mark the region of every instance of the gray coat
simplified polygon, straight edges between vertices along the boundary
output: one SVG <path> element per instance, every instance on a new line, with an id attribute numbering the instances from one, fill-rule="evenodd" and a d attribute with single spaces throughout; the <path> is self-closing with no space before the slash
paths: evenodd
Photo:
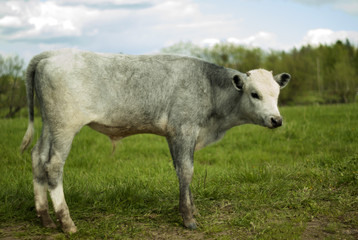
<path id="1" fill-rule="evenodd" d="M 46 191 L 49 190 L 57 216 L 65 232 L 75 232 L 76 228 L 71 218 L 63 195 L 62 178 L 63 166 L 68 155 L 73 138 L 80 129 L 86 125 L 108 136 L 113 141 L 135 134 L 150 133 L 166 137 L 178 176 L 180 188 L 180 211 L 186 227 L 197 228 L 194 217 L 195 207 L 189 186 L 193 173 L 193 156 L 195 151 L 221 138 L 228 129 L 241 124 L 252 123 L 271 128 L 282 126 L 282 119 L 277 108 L 279 89 L 285 86 L 291 77 L 285 73 L 274 76 L 264 69 L 253 70 L 245 74 L 235 70 L 221 67 L 199 59 L 180 56 L 158 55 L 135 56 L 116 54 L 103 54 L 69 49 L 41 53 L 32 59 L 27 70 L 27 92 L 29 108 L 29 126 L 22 143 L 22 152 L 30 144 L 33 134 L 33 126 L 34 114 L 33 109 L 34 91 L 38 97 L 43 123 L 42 134 L 32 153 L 34 179 L 35 203 L 38 214 L 45 226 L 53 227 L 54 223 L 49 216 Z"/>

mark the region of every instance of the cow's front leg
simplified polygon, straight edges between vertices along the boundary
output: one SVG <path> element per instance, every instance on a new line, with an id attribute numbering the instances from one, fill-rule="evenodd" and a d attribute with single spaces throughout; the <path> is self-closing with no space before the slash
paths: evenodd
<path id="1" fill-rule="evenodd" d="M 179 181 L 180 198 L 179 199 L 179 209 L 183 219 L 184 226 L 190 229 L 196 229 L 197 225 L 193 215 L 195 209 L 193 199 L 190 188 L 190 182 L 191 184 L 194 168 L 193 163 L 193 159 L 195 144 L 195 140 L 188 138 L 183 137 L 172 139 L 168 139 L 169 146 Z"/>
<path id="2" fill-rule="evenodd" d="M 193 166 L 192 161 L 190 164 L 190 160 L 186 160 L 181 164 L 177 164 L 177 168 L 176 168 L 179 181 L 180 198 L 179 201 L 179 210 L 182 216 L 184 224 L 184 226 L 191 229 L 195 229 L 196 227 L 196 222 L 193 215 L 194 214 L 192 204 L 192 200 L 190 186 L 189 186 L 191 182 L 193 174 Z"/>

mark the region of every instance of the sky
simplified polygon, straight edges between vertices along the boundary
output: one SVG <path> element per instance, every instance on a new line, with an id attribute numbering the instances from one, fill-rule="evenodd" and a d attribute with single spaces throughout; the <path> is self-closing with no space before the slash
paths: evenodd
<path id="1" fill-rule="evenodd" d="M 263 48 L 263 49 L 288 50 L 305 45 L 331 44 L 338 40 L 349 39 L 352 44 L 358 45 L 358 0 L 200 0 L 56 0 L 12 0 L 8 1 L 0 0 L 0 55 L 18 55 L 27 61 L 33 56 L 45 50 L 64 48 L 74 48 L 99 52 L 123 53 L 128 54 L 146 54 L 159 53 L 161 48 L 168 47 L 179 42 L 191 42 L 196 45 L 210 47 L 217 43 L 225 42 Z"/>

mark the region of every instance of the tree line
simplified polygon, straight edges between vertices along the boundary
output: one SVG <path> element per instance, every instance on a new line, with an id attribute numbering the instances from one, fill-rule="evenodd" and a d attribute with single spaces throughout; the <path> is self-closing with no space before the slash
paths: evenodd
<path id="1" fill-rule="evenodd" d="M 232 68 L 244 72 L 257 68 L 263 68 L 271 70 L 275 73 L 287 72 L 291 74 L 292 80 L 286 89 L 281 92 L 280 103 L 285 105 L 306 104 L 348 103 L 358 100 L 358 48 L 346 40 L 345 42 L 339 41 L 331 45 L 322 45 L 314 47 L 309 45 L 287 51 L 280 51 L 274 50 L 266 51 L 261 49 L 226 43 L 217 44 L 213 47 L 200 47 L 190 43 L 181 42 L 161 50 L 162 53 L 189 55 L 203 59 L 225 67 Z M 17 56 L 4 57 L 0 55 L 0 117 L 11 118 L 17 115 L 21 110 L 27 106 L 26 100 L 25 81 L 25 67 L 24 60 Z"/>
<path id="2" fill-rule="evenodd" d="M 18 56 L 14 56 L 4 57 L 0 55 L 0 117 L 7 118 L 12 118 L 23 108 L 27 105 L 26 99 L 25 78 L 25 67 L 24 60 Z"/>
<path id="3" fill-rule="evenodd" d="M 309 45 L 287 51 L 274 51 L 276 50 L 265 51 L 261 49 L 226 43 L 218 44 L 213 47 L 199 47 L 190 43 L 179 43 L 162 50 L 163 53 L 171 53 L 189 55 L 204 59 L 222 66 L 235 69 L 244 72 L 258 68 L 263 68 L 271 70 L 275 73 L 287 72 L 291 74 L 292 80 L 286 89 L 281 92 L 280 103 L 288 105 L 301 104 L 318 104 L 341 103 L 348 103 L 357 100 L 358 84 L 358 48 L 346 40 L 345 42 L 339 41 L 331 45 L 322 45 L 314 47 Z"/>

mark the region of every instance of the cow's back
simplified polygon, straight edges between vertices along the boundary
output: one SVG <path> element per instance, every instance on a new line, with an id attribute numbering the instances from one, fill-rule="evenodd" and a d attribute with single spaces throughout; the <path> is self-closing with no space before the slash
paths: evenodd
<path id="1" fill-rule="evenodd" d="M 167 122 L 182 121 L 198 121 L 210 112 L 212 87 L 208 77 L 216 66 L 198 59 L 185 57 L 165 55 L 141 56 L 133 56 L 118 54 L 103 54 L 74 50 L 62 50 L 54 52 L 39 65 L 41 72 L 37 80 L 41 82 L 38 92 L 46 109 L 57 114 L 77 115 L 81 121 L 108 126 L 115 126 L 121 128 L 130 128 L 141 126 L 144 132 L 159 126 L 160 129 L 153 129 L 154 134 L 159 131 L 163 126 L 167 127 Z"/>

